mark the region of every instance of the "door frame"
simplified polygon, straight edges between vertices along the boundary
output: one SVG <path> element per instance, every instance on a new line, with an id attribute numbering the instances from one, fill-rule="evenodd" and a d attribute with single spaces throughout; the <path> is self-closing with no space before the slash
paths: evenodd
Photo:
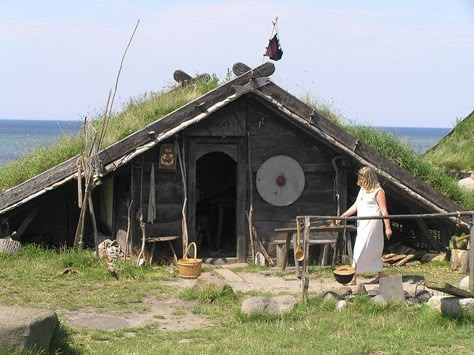
<path id="1" fill-rule="evenodd" d="M 189 241 L 195 241 L 196 205 L 197 198 L 196 193 L 196 169 L 197 161 L 203 156 L 209 153 L 216 152 L 224 153 L 234 160 L 236 164 L 236 224 L 235 228 L 236 234 L 236 256 L 239 262 L 245 262 L 247 255 L 245 224 L 246 184 L 245 143 L 243 137 L 228 137 L 224 138 L 216 137 L 189 137 L 188 142 L 188 161 L 187 182 L 188 200 L 187 207 L 188 231 Z"/>

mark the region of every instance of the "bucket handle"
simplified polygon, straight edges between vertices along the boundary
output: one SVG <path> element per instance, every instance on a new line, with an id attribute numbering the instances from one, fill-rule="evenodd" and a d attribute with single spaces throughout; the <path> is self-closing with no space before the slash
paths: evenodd
<path id="1" fill-rule="evenodd" d="M 198 258 L 197 257 L 197 246 L 195 242 L 191 242 L 187 247 L 183 256 L 183 259 L 187 259 L 188 258 L 189 248 L 192 246 L 194 246 L 194 259 Z"/>

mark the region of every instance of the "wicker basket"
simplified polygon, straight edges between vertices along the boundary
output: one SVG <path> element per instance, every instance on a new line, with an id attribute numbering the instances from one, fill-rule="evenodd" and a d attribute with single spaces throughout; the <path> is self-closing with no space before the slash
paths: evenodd
<path id="1" fill-rule="evenodd" d="M 10 253 L 14 253 L 20 249 L 21 245 L 21 243 L 12 239 L 8 238 L 4 238 L 6 239 L 0 239 L 0 252 Z"/>
<path id="2" fill-rule="evenodd" d="M 196 259 L 197 253 L 197 247 L 194 241 L 188 245 L 185 251 L 183 258 L 178 260 L 177 265 L 178 263 L 179 276 L 183 278 L 189 278 L 191 279 L 199 277 L 201 273 L 202 259 Z M 189 249 L 192 245 L 194 248 L 194 258 L 189 258 L 187 257 Z"/>

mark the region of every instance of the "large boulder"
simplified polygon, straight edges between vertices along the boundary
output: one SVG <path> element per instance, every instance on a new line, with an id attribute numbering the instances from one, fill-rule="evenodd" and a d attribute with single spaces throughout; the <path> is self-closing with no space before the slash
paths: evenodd
<path id="1" fill-rule="evenodd" d="M 275 315 L 279 315 L 288 312 L 292 310 L 297 302 L 297 300 L 292 296 L 286 295 L 281 296 L 269 297 L 251 297 L 246 299 L 242 304 L 241 309 L 244 314 L 248 315 L 262 313 L 267 313 Z"/>
<path id="2" fill-rule="evenodd" d="M 0 305 L 0 352 L 7 351 L 23 351 L 32 350 L 45 353 L 49 353 L 49 347 L 55 330 L 58 325 L 58 319 L 55 312 L 43 309 L 27 308 L 16 306 L 12 306 Z"/>

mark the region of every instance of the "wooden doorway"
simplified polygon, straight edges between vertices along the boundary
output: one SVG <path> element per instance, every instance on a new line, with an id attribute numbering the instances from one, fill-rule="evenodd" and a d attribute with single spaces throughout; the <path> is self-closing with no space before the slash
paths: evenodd
<path id="1" fill-rule="evenodd" d="M 240 138 L 225 139 L 217 138 L 191 137 L 189 141 L 188 192 L 188 228 L 189 240 L 199 242 L 204 257 L 219 258 L 236 258 L 240 261 L 244 261 L 246 257 L 245 230 L 245 212 L 246 180 L 244 158 Z"/>

